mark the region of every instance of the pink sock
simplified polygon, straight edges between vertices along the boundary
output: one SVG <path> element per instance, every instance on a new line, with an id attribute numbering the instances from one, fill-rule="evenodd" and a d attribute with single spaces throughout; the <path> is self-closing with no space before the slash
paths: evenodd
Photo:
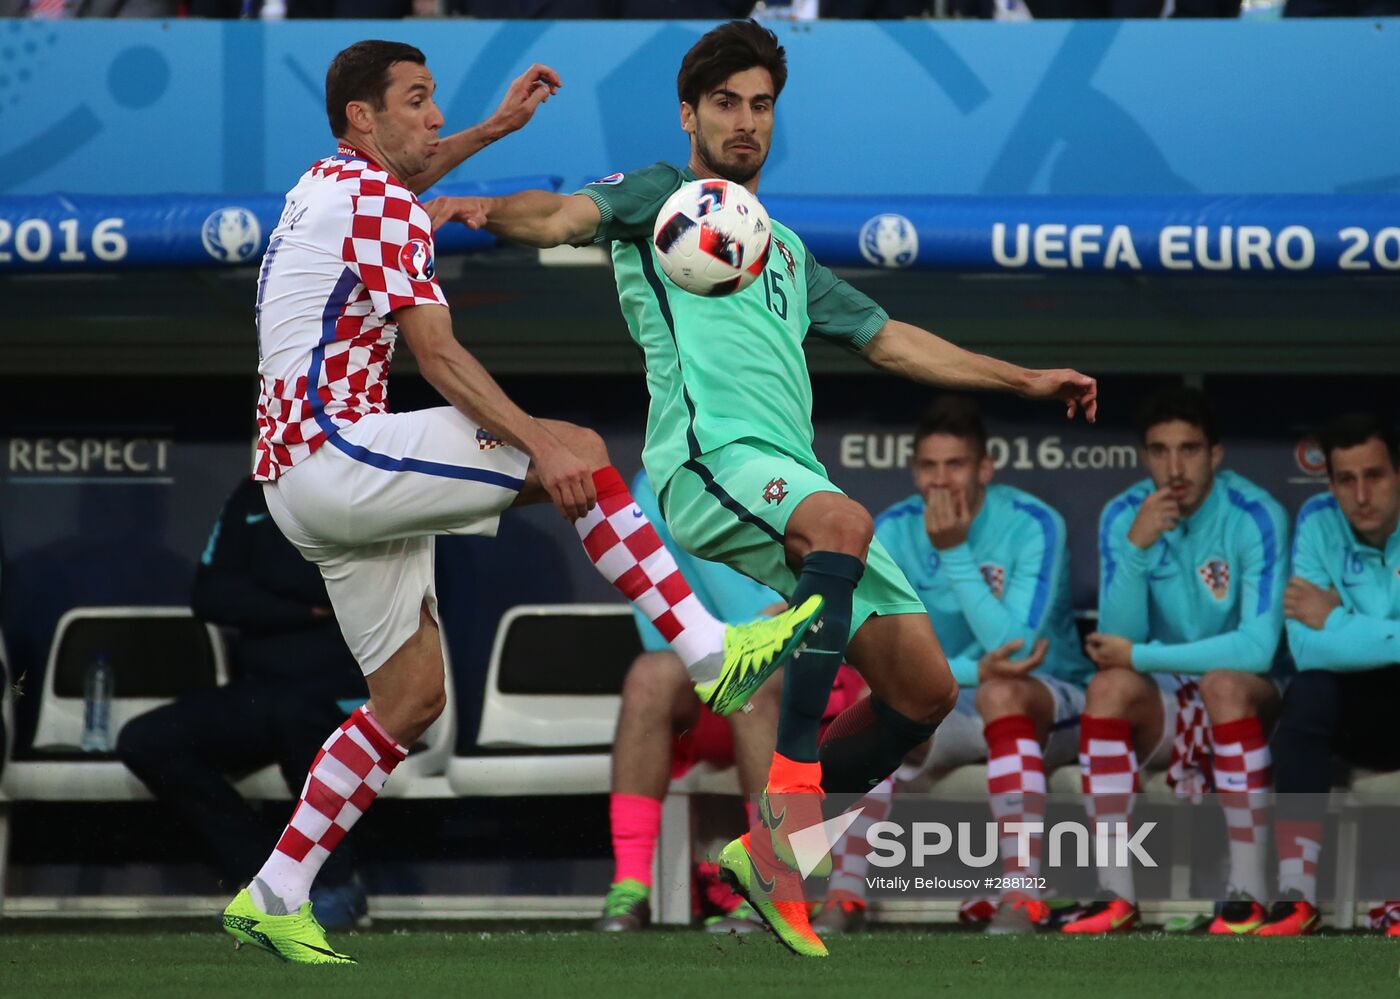
<path id="1" fill-rule="evenodd" d="M 614 883 L 627 879 L 635 880 L 650 887 L 652 883 L 652 865 L 655 846 L 660 831 L 661 801 L 643 796 L 614 793 L 610 797 L 610 812 L 611 832 L 615 862 Z"/>

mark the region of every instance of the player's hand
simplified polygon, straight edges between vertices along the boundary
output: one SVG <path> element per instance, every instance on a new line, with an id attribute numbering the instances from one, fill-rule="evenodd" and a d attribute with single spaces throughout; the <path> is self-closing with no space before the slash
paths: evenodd
<path id="1" fill-rule="evenodd" d="M 468 197 L 438 197 L 424 204 L 434 231 L 453 221 L 461 222 L 473 229 L 483 229 L 487 222 L 491 198 L 466 196 Z"/>
<path id="2" fill-rule="evenodd" d="M 1151 494 L 1142 502 L 1127 535 L 1129 541 L 1136 547 L 1143 550 L 1150 548 L 1162 535 L 1176 528 L 1181 518 L 1180 506 L 1169 489 L 1159 489 Z"/>
<path id="3" fill-rule="evenodd" d="M 1024 397 L 1034 399 L 1056 399 L 1066 403 L 1066 418 L 1073 419 L 1081 410 L 1089 423 L 1096 422 L 1097 404 L 1097 380 L 1072 369 L 1034 369 L 1027 372 L 1027 381 L 1021 392 Z"/>
<path id="4" fill-rule="evenodd" d="M 1298 621 L 1312 629 L 1321 630 L 1332 611 L 1341 605 L 1341 597 L 1334 588 L 1323 589 L 1299 576 L 1292 576 L 1286 586 L 1284 596 L 1284 610 L 1286 618 Z"/>
<path id="5" fill-rule="evenodd" d="M 1025 658 L 1017 660 L 1012 658 L 1024 645 L 1024 639 L 1015 639 L 994 650 L 984 653 L 978 663 L 978 683 L 984 683 L 989 679 L 995 677 L 1015 678 L 1027 676 L 1042 664 L 1048 652 L 1048 640 L 1041 638 L 1034 643 L 1030 652 Z"/>
<path id="6" fill-rule="evenodd" d="M 534 64 L 510 84 L 500 105 L 488 121 L 489 130 L 502 136 L 514 132 L 528 123 L 539 106 L 555 94 L 562 85 L 559 75 L 550 67 L 540 64 Z"/>
<path id="7" fill-rule="evenodd" d="M 926 531 L 935 549 L 944 550 L 956 547 L 967 541 L 972 517 L 962 490 L 939 488 L 931 488 L 926 495 L 924 519 Z"/>
<path id="8" fill-rule="evenodd" d="M 1126 638 L 1115 635 L 1093 632 L 1085 640 L 1085 651 L 1098 670 L 1119 669 L 1132 669 L 1132 655 L 1133 643 Z"/>
<path id="9" fill-rule="evenodd" d="M 562 444 L 556 442 L 536 451 L 531 457 L 541 484 L 562 514 L 571 521 L 579 519 L 597 504 L 596 491 L 589 465 Z"/>

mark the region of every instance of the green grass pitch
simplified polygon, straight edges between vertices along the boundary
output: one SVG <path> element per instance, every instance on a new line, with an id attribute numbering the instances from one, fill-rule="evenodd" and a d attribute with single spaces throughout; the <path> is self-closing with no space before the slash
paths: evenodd
<path id="1" fill-rule="evenodd" d="M 828 960 L 797 959 L 765 935 L 715 936 L 696 931 L 651 931 L 630 935 L 602 935 L 576 930 L 407 923 L 332 935 L 333 944 L 361 960 L 356 968 L 292 967 L 250 947 L 238 951 L 216 926 L 187 924 L 74 924 L 0 922 L 0 994 L 9 997 L 167 997 L 246 996 L 423 999 L 434 996 L 519 997 L 665 996 L 728 999 L 798 996 L 1040 997 L 1097 997 L 1332 996 L 1395 995 L 1400 992 L 1400 946 L 1376 934 L 1338 935 L 1289 940 L 1184 938 L 1144 932 L 1111 938 L 990 938 L 970 932 L 887 929 L 833 940 Z"/>

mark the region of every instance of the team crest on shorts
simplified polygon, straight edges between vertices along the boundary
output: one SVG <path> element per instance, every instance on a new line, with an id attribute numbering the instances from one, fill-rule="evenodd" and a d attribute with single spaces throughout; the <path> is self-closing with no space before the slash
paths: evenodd
<path id="1" fill-rule="evenodd" d="M 505 446 L 505 442 L 495 436 L 485 428 L 479 428 L 476 434 L 476 439 L 479 450 L 486 451 Z"/>
<path id="2" fill-rule="evenodd" d="M 1217 557 L 1213 557 L 1200 566 L 1197 571 L 1201 580 L 1217 601 L 1224 601 L 1228 594 L 1230 582 L 1230 567 L 1224 559 Z"/>
<path id="3" fill-rule="evenodd" d="M 1003 592 L 1005 580 L 1005 571 L 1003 567 L 989 563 L 979 567 L 984 580 L 995 598 L 1000 599 Z"/>
<path id="4" fill-rule="evenodd" d="M 791 251 L 782 240 L 774 236 L 773 241 L 784 261 L 788 275 L 790 280 L 795 280 L 795 259 Z"/>
<path id="5" fill-rule="evenodd" d="M 410 279 L 417 281 L 428 281 L 433 278 L 435 267 L 432 249 L 426 241 L 419 239 L 411 239 L 401 247 L 399 256 L 401 268 Z"/>
<path id="6" fill-rule="evenodd" d="M 769 504 L 773 504 L 780 503 L 788 494 L 785 480 L 781 478 L 775 478 L 768 483 L 764 488 L 762 496 L 765 502 Z"/>

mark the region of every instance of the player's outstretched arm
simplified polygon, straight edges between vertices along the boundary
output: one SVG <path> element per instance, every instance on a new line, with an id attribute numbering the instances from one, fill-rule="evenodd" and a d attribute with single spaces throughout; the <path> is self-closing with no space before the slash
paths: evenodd
<path id="1" fill-rule="evenodd" d="M 1026 398 L 1056 400 L 1065 403 L 1068 418 L 1073 418 L 1080 410 L 1091 423 L 1097 418 L 1097 380 L 1070 369 L 1030 369 L 966 350 L 921 328 L 890 319 L 861 352 L 871 364 L 914 381 L 951 389 L 1008 391 Z"/>
<path id="2" fill-rule="evenodd" d="M 562 83 L 557 73 L 547 65 L 535 64 L 512 82 L 496 111 L 485 121 L 441 139 L 435 156 L 424 171 L 401 180 L 414 194 L 421 194 L 457 166 L 488 145 L 525 126 L 541 104 L 558 91 Z"/>
<path id="3" fill-rule="evenodd" d="M 397 310 L 393 315 L 425 378 L 459 411 L 531 457 L 541 481 L 560 511 L 571 520 L 585 515 L 597 500 L 589 464 L 571 452 L 553 434 L 518 407 L 479 362 L 454 338 L 448 308 L 438 305 L 418 305 Z"/>
<path id="4" fill-rule="evenodd" d="M 584 245 L 591 243 L 601 223 L 601 214 L 596 203 L 586 195 L 562 195 L 540 190 L 530 190 L 499 198 L 471 197 L 434 199 L 425 205 L 435 231 L 449 221 L 459 221 L 474 229 L 485 229 L 503 239 L 539 248 L 549 248 L 565 244 Z"/>

